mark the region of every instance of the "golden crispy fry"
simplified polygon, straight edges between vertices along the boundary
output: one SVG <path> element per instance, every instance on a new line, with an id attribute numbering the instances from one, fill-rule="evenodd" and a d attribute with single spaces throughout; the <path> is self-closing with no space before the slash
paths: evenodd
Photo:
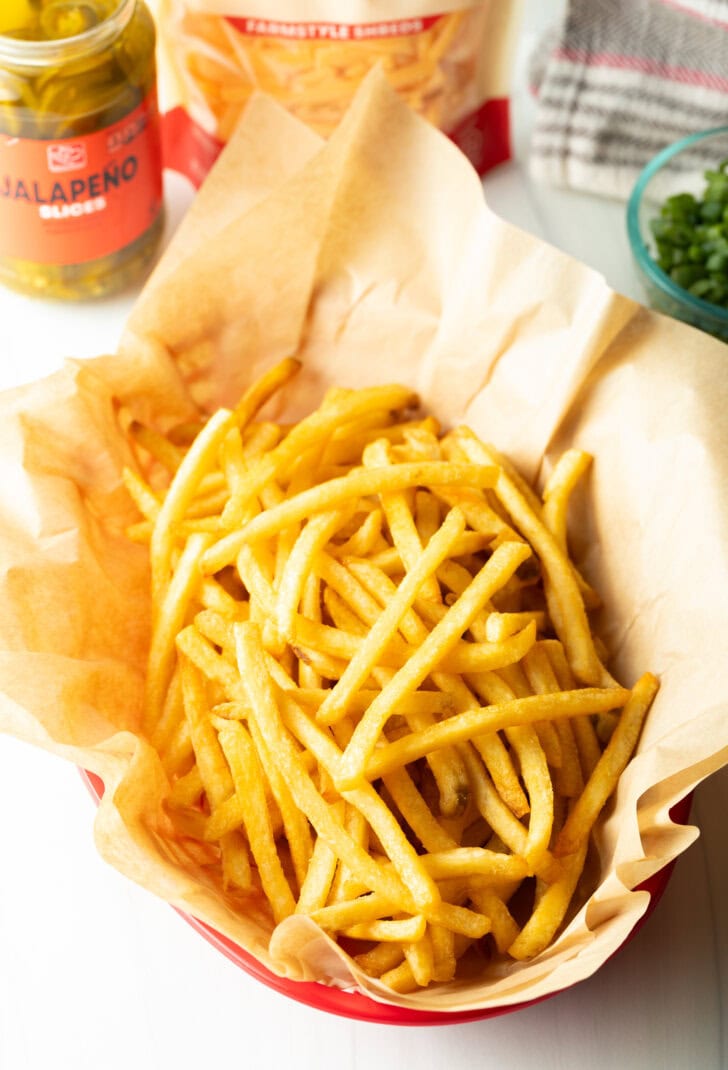
<path id="1" fill-rule="evenodd" d="M 160 602 L 159 609 L 153 622 L 146 681 L 144 727 L 147 734 L 153 733 L 160 718 L 165 697 L 175 666 L 175 644 L 176 636 L 184 625 L 190 602 L 201 579 L 198 567 L 200 556 L 211 540 L 210 535 L 198 534 L 189 537 L 177 564 L 173 577 Z"/>
<path id="2" fill-rule="evenodd" d="M 517 535 L 513 530 L 498 514 L 491 506 L 481 492 L 472 490 L 452 489 L 445 487 L 433 487 L 435 496 L 451 507 L 457 506 L 463 512 L 470 527 L 483 538 L 489 542 L 496 540 L 518 539 Z"/>
<path id="3" fill-rule="evenodd" d="M 363 922 L 340 930 L 343 935 L 353 939 L 379 941 L 402 942 L 410 942 L 421 941 L 425 935 L 426 925 L 425 919 L 422 915 L 409 918 Z M 428 978 L 425 984 L 430 983 Z"/>
<path id="4" fill-rule="evenodd" d="M 368 891 L 367 887 L 361 884 L 343 863 L 338 866 L 328 899 L 331 904 L 355 898 L 359 895 Z M 369 844 L 369 827 L 363 814 L 352 805 L 346 805 L 345 810 L 344 826 L 353 840 L 366 850 Z"/>
<path id="5" fill-rule="evenodd" d="M 206 794 L 212 808 L 222 804 L 233 794 L 234 783 L 208 715 L 204 681 L 198 669 L 189 661 L 183 660 L 180 667 L 184 707 L 189 726 L 191 741 Z M 235 832 L 229 832 L 221 838 L 224 884 L 231 882 L 246 890 L 251 887 L 251 870 L 245 843 Z"/>
<path id="6" fill-rule="evenodd" d="M 430 875 L 440 880 L 456 877 L 468 877 L 480 875 L 497 880 L 504 879 L 521 879 L 528 875 L 529 867 L 525 860 L 514 854 L 501 854 L 479 847 L 457 847 L 447 850 L 422 856 L 424 866 Z"/>
<path id="7" fill-rule="evenodd" d="M 238 527 L 247 503 L 266 488 L 271 481 L 289 474 L 291 466 L 307 455 L 307 467 L 310 463 L 311 451 L 320 449 L 332 432 L 355 420 L 364 413 L 397 411 L 417 402 L 416 396 L 405 387 L 377 387 L 356 391 L 340 391 L 334 396 L 330 391 L 319 409 L 293 427 L 279 445 L 252 464 L 248 472 L 244 488 L 232 498 L 225 512 L 225 524 L 230 528 Z"/>
<path id="8" fill-rule="evenodd" d="M 507 686 L 511 693 L 502 692 L 497 701 L 508 701 L 514 697 L 526 697 L 533 693 L 520 663 L 504 667 L 491 675 L 501 679 Z M 547 759 L 549 766 L 553 769 L 560 769 L 562 762 L 561 746 L 558 734 L 553 724 L 547 720 L 535 723 L 534 727 Z M 573 690 L 578 685 L 571 674 L 569 686 L 562 685 L 561 690 Z"/>
<path id="9" fill-rule="evenodd" d="M 642 676 L 635 685 L 627 702 L 623 707 L 618 723 L 584 790 L 571 811 L 556 843 L 555 854 L 562 856 L 578 851 L 587 840 L 596 818 L 615 787 L 618 779 L 634 750 L 646 715 L 659 687 L 658 681 L 651 673 Z"/>
<path id="10" fill-rule="evenodd" d="M 138 509 L 148 521 L 155 522 L 161 508 L 159 498 L 140 475 L 126 467 L 122 474 L 124 484 L 128 492 Z"/>
<path id="11" fill-rule="evenodd" d="M 519 778 L 511 757 L 498 734 L 493 732 L 484 732 L 473 738 L 471 743 L 482 759 L 502 800 L 517 817 L 521 817 L 528 812 L 528 801 L 520 785 Z M 432 674 L 433 682 L 452 696 L 459 711 L 476 710 L 480 707 L 478 701 L 461 677 L 438 673 Z M 533 633 L 527 631 L 514 641 L 520 650 L 525 650 L 531 642 Z M 435 750 L 430 757 L 437 754 L 439 750 Z"/>
<path id="12" fill-rule="evenodd" d="M 440 798 L 440 812 L 445 815 L 452 815 L 461 811 L 466 803 L 469 791 L 466 775 L 461 761 L 453 749 L 444 749 L 426 757 L 436 781 Z M 456 707 L 451 700 L 447 700 L 447 705 L 432 709 L 426 704 L 427 691 L 406 696 L 400 711 L 411 729 L 418 729 L 434 723 L 434 714 L 440 712 L 454 712 Z M 329 592 L 328 609 L 338 627 L 350 627 L 359 635 L 366 634 L 366 629 L 333 592 Z M 385 595 L 384 603 L 396 594 L 396 587 L 390 586 L 388 578 L 383 576 L 375 568 L 372 585 L 370 573 L 357 571 L 372 594 L 376 593 L 380 600 Z M 414 614 L 406 612 L 400 626 L 407 638 L 417 643 L 423 641 L 427 634 L 425 626 L 418 622 Z M 380 686 L 385 686 L 394 674 L 383 668 L 373 669 L 373 677 Z M 379 619 L 375 608 L 370 619 L 375 623 Z M 435 683 L 440 684 L 440 677 L 436 674 Z M 366 709 L 368 704 L 361 709 L 362 714 Z M 369 608 L 365 603 L 364 612 Z M 353 695 L 350 705 L 355 701 Z"/>
<path id="13" fill-rule="evenodd" d="M 574 488 L 591 463 L 592 457 L 582 450 L 570 449 L 561 455 L 546 483 L 543 493 L 544 504 L 542 510 L 543 520 L 564 550 L 567 545 L 567 511 L 569 499 Z"/>
<path id="14" fill-rule="evenodd" d="M 570 722 L 556 719 L 553 723 L 559 737 L 561 760 L 555 779 L 560 794 L 569 798 L 577 797 L 583 788 L 583 780 L 577 747 Z M 546 694 L 559 692 L 559 685 L 543 645 L 535 644 L 523 659 L 523 667 L 534 694 Z"/>
<path id="15" fill-rule="evenodd" d="M 184 658 L 181 663 L 181 676 L 184 707 L 202 781 L 208 798 L 212 807 L 218 806 L 233 794 L 234 788 L 232 776 L 220 748 L 217 736 L 210 721 L 203 677 L 195 665 Z"/>
<path id="16" fill-rule="evenodd" d="M 423 552 L 423 547 L 406 494 L 402 491 L 379 495 L 380 497 L 392 540 L 408 573 L 416 568 Z M 365 466 L 379 466 L 393 463 L 387 440 L 377 440 L 364 450 L 363 457 Z M 440 588 L 433 574 L 424 578 L 420 584 L 420 596 L 437 601 L 441 600 Z M 407 460 L 416 459 L 408 455 Z"/>
<path id="17" fill-rule="evenodd" d="M 419 987 L 426 987 L 433 978 L 434 970 L 434 959 L 432 947 L 428 934 L 425 930 L 415 941 L 403 943 L 406 961 L 410 968 L 414 980 Z"/>
<path id="18" fill-rule="evenodd" d="M 476 907 L 491 920 L 491 930 L 498 952 L 504 955 L 515 941 L 519 933 L 519 928 L 503 899 L 494 891 L 479 888 L 472 888 L 471 897 Z M 511 887 L 515 890 L 515 882 Z"/>
<path id="19" fill-rule="evenodd" d="M 457 841 L 453 840 L 438 822 L 425 802 L 405 767 L 393 771 L 382 779 L 403 818 L 428 852 L 446 851 L 457 847 Z"/>
<path id="20" fill-rule="evenodd" d="M 454 979 L 457 967 L 457 961 L 455 953 L 455 934 L 441 926 L 429 925 L 428 932 L 432 950 L 432 980 L 445 983 Z"/>
<path id="21" fill-rule="evenodd" d="M 176 472 L 163 503 L 155 519 L 150 546 L 152 573 L 152 592 L 155 599 L 160 599 L 168 582 L 174 535 L 174 528 L 183 518 L 186 510 L 197 492 L 201 480 L 212 464 L 223 440 L 234 423 L 234 414 L 226 410 L 219 410 L 210 419 L 191 446 Z"/>
<path id="22" fill-rule="evenodd" d="M 452 510 L 448 515 L 439 532 L 429 543 L 427 549 L 421 553 L 414 567 L 407 575 L 400 585 L 395 596 L 389 603 L 351 661 L 344 676 L 331 691 L 319 710 L 318 716 L 321 723 L 334 723 L 346 714 L 351 695 L 363 684 L 372 669 L 378 662 L 379 655 L 396 631 L 404 614 L 411 606 L 424 581 L 434 573 L 440 563 L 447 555 L 456 537 L 464 529 L 464 517 L 456 510 Z"/>
<path id="23" fill-rule="evenodd" d="M 151 485 L 138 473 L 124 473 L 125 485 L 145 519 L 129 535 L 150 542 L 153 607 L 144 728 L 170 781 L 165 808 L 177 834 L 223 892 L 270 928 L 294 912 L 308 915 L 333 938 L 374 943 L 355 959 L 360 968 L 398 993 L 457 979 L 466 949 L 490 932 L 499 957 L 523 961 L 548 947 L 568 917 L 592 829 L 635 746 L 657 683 L 648 673 L 631 692 L 617 686 L 601 664 L 602 646 L 590 631 L 586 610 L 598 601 L 567 555 L 566 516 L 569 494 L 589 460 L 575 450 L 557 464 L 541 501 L 506 460 L 462 427 L 440 439 L 436 421 L 401 418 L 416 399 L 407 388 L 329 389 L 319 409 L 296 425 L 253 422 L 264 403 L 293 377 L 299 364 L 283 361 L 252 386 L 237 407 L 164 438 L 150 428 L 131 427 L 141 463 L 152 467 Z M 162 466 L 171 476 L 166 495 L 157 491 Z"/>
<path id="24" fill-rule="evenodd" d="M 507 510 L 520 534 L 528 540 L 540 560 L 545 571 L 546 597 L 554 628 L 565 646 L 568 660 L 577 678 L 585 683 L 600 686 L 607 686 L 614 683 L 597 656 L 585 612 L 583 599 L 571 565 L 564 551 L 542 520 L 540 503 L 528 486 L 496 452 L 478 442 L 471 433 L 461 443 L 466 456 L 483 464 L 499 460 L 502 466 L 494 490 L 503 507 Z"/>
<path id="25" fill-rule="evenodd" d="M 431 633 L 418 650 L 371 705 L 357 727 L 340 765 L 337 780 L 341 787 L 351 787 L 362 776 L 383 728 L 392 712 L 395 701 L 415 689 L 437 665 L 441 657 L 463 634 L 488 598 L 507 580 L 509 576 L 530 553 L 529 549 L 521 544 L 512 543 L 498 548 L 470 586 Z M 500 664 L 519 659 L 506 656 Z"/>
<path id="26" fill-rule="evenodd" d="M 409 961 L 405 961 L 400 965 L 382 974 L 380 978 L 383 984 L 394 992 L 405 994 L 416 991 L 420 986 Z M 422 976 L 427 978 L 428 984 L 430 978 L 426 972 Z M 432 971 L 434 975 L 434 963 L 433 961 Z"/>
<path id="27" fill-rule="evenodd" d="M 236 642 L 241 674 L 256 721 L 264 739 L 268 753 L 276 762 L 285 777 L 292 795 L 319 835 L 327 841 L 336 855 L 346 863 L 372 890 L 379 891 L 402 909 L 414 908 L 414 900 L 397 878 L 375 863 L 367 853 L 355 843 L 336 820 L 305 769 L 275 710 L 276 698 L 263 662 L 263 650 L 258 630 L 254 625 L 236 624 Z"/>
<path id="28" fill-rule="evenodd" d="M 168 798 L 168 804 L 178 808 L 192 807 L 196 804 L 205 790 L 198 764 L 194 766 L 189 772 L 177 780 Z"/>
<path id="29" fill-rule="evenodd" d="M 190 769 L 191 764 L 195 761 L 193 748 L 189 729 L 188 721 L 181 721 L 175 728 L 164 749 L 160 753 L 163 766 L 170 780 L 185 775 Z"/>
<path id="30" fill-rule="evenodd" d="M 585 716 L 573 719 L 571 723 L 582 769 L 582 776 L 584 780 L 588 779 L 597 763 L 601 754 L 601 747 L 595 730 L 590 718 Z M 576 685 L 569 666 L 561 643 L 555 640 L 544 640 L 541 645 L 546 652 L 561 690 L 570 690 Z"/>
<path id="31" fill-rule="evenodd" d="M 153 429 L 133 420 L 129 427 L 129 434 L 132 439 L 136 443 L 151 456 L 171 472 L 176 471 L 183 457 L 183 452 L 168 438 Z"/>
<path id="32" fill-rule="evenodd" d="M 630 693 L 622 688 L 584 688 L 573 691 L 541 696 L 534 696 L 462 713 L 431 727 L 379 748 L 370 759 L 365 769 L 365 776 L 371 780 L 390 770 L 416 760 L 433 749 L 476 737 L 482 733 L 535 722 L 544 718 L 554 719 L 601 712 L 624 706 Z"/>
<path id="33" fill-rule="evenodd" d="M 336 871 L 337 859 L 335 854 L 326 841 L 319 837 L 315 842 L 310 862 L 300 893 L 296 908 L 296 913 L 311 914 L 325 905 Z M 336 816 L 341 819 L 344 804 L 340 804 L 340 809 L 335 807 Z"/>
<path id="34" fill-rule="evenodd" d="M 279 531 L 311 515 L 343 506 L 369 494 L 395 491 L 418 483 L 435 486 L 464 483 L 471 483 L 477 486 L 490 486 L 496 477 L 495 468 L 482 465 L 459 465 L 442 462 L 399 463 L 382 469 L 352 469 L 348 476 L 334 478 L 302 492 L 259 514 L 238 530 L 225 537 L 207 551 L 202 562 L 203 569 L 208 575 L 216 572 L 233 561 L 245 543 L 276 535 Z M 265 485 L 261 476 L 258 483 Z M 265 483 L 270 481 L 266 473 Z"/>
<path id="35" fill-rule="evenodd" d="M 531 958 L 547 947 L 563 920 L 584 864 L 587 844 L 586 840 L 579 850 L 567 859 L 562 874 L 546 888 L 532 914 L 515 940 L 508 949 L 508 954 L 518 960 Z"/>
<path id="36" fill-rule="evenodd" d="M 383 516 L 381 510 L 377 508 L 366 513 L 363 521 L 356 531 L 344 542 L 340 544 L 331 544 L 330 552 L 340 559 L 351 556 L 360 557 L 369 555 L 374 547 L 381 538 Z"/>
<path id="37" fill-rule="evenodd" d="M 312 571 L 307 577 L 304 584 L 301 602 L 301 612 L 306 619 L 314 624 L 320 623 L 322 616 L 321 593 L 321 586 L 319 577 Z M 300 661 L 298 668 L 298 686 L 316 689 L 321 688 L 323 681 L 321 675 L 308 663 Z"/>
<path id="38" fill-rule="evenodd" d="M 493 734 L 477 738 L 477 747 L 497 785 L 499 792 L 516 815 L 521 816 L 527 812 L 528 804 L 511 761 L 498 736 Z M 461 759 L 449 748 L 432 752 L 426 758 L 436 778 L 440 792 L 440 807 L 442 815 L 451 815 L 459 811 L 458 800 L 464 802 L 469 792 Z M 460 677 L 450 672 L 438 671 L 432 673 L 432 682 L 452 699 L 453 710 L 477 708 L 478 703 Z M 386 603 L 396 592 L 396 587 L 371 564 L 363 562 L 350 567 L 372 595 Z M 428 637 L 428 628 L 413 612 L 402 618 L 401 629 L 406 638 L 415 646 L 420 646 Z M 441 664 L 440 669 L 463 669 L 462 663 L 454 666 L 451 661 L 467 644 L 457 643 Z M 476 648 L 476 644 L 469 644 L 466 649 L 472 656 L 479 649 L 492 661 L 496 648 Z M 418 730 L 431 724 L 432 720 L 419 718 L 416 723 L 410 715 L 408 722 L 411 730 Z M 454 806 L 448 801 L 448 785 L 452 799 Z M 464 583 L 459 593 L 467 589 Z"/>
<path id="39" fill-rule="evenodd" d="M 524 627 L 533 620 L 538 630 L 543 630 L 545 623 L 545 613 L 540 611 L 531 611 L 516 613 L 502 613 L 494 612 L 489 614 L 486 623 L 486 639 L 490 642 L 498 642 L 512 635 Z"/>
<path id="40" fill-rule="evenodd" d="M 401 947 L 396 944 L 381 943 L 369 951 L 356 956 L 356 962 L 364 972 L 373 977 L 379 977 L 383 974 L 394 969 L 404 958 L 404 953 Z"/>
<path id="41" fill-rule="evenodd" d="M 287 785 L 276 764 L 269 759 L 256 720 L 250 717 L 249 728 L 259 759 L 265 762 L 266 781 L 270 786 L 270 792 L 280 813 L 282 825 L 288 844 L 295 874 L 299 889 L 303 886 L 309 867 L 313 850 L 313 845 L 309 825 L 305 816 L 294 803 Z"/>
<path id="42" fill-rule="evenodd" d="M 231 770 L 236 792 L 243 806 L 243 820 L 250 849 L 255 861 L 264 891 L 271 906 L 276 923 L 295 911 L 295 901 L 282 867 L 275 843 L 263 783 L 263 774 L 258 755 L 246 730 L 240 722 L 230 720 L 219 729 L 218 738 Z"/>
<path id="43" fill-rule="evenodd" d="M 389 917 L 395 909 L 391 903 L 376 893 L 370 893 L 346 901 L 342 901 L 322 907 L 311 912 L 313 919 L 324 929 L 331 931 L 339 931 L 345 928 Z"/>

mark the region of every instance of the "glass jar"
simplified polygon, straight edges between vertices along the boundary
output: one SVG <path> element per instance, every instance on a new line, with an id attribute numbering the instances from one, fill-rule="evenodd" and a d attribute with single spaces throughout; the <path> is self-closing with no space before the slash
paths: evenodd
<path id="1" fill-rule="evenodd" d="M 154 22 L 142 0 L 0 0 L 0 281 L 25 293 L 65 299 L 99 297 L 121 289 L 138 277 L 154 257 L 163 229 L 162 167 L 156 87 Z"/>

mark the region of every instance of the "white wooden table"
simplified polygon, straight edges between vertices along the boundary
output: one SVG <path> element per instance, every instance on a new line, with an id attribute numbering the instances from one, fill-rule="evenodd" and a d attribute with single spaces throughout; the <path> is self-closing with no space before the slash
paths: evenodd
<path id="1" fill-rule="evenodd" d="M 0 750 L 0 1069 L 18 1070 L 185 1070 L 236 1067 L 302 1070 L 436 1070 L 472 1067 L 506 1070 L 727 1070 L 728 1058 L 728 769 L 708 782 L 696 794 L 692 815 L 703 836 L 679 862 L 658 910 L 632 943 L 590 980 L 552 1000 L 516 1014 L 478 1023 L 442 1028 L 392 1028 L 333 1018 L 288 1000 L 255 982 L 200 939 L 172 910 L 107 867 L 95 852 L 92 836 L 94 809 L 76 770 L 48 755 L 3 737 Z M 533 105 L 525 88 L 525 60 L 540 32 L 561 10 L 561 0 L 538 4 L 529 0 L 520 47 L 515 97 L 516 161 L 497 170 L 484 184 L 491 205 L 505 217 L 601 270 L 614 288 L 639 298 L 623 223 L 623 206 L 587 196 L 533 187 L 523 166 Z M 0 291 L 0 389 L 30 380 L 56 369 L 65 355 L 86 356 L 113 349 L 134 295 L 93 305 L 67 306 L 34 302 Z M 171 231 L 192 196 L 184 181 L 172 176 L 167 184 Z"/>

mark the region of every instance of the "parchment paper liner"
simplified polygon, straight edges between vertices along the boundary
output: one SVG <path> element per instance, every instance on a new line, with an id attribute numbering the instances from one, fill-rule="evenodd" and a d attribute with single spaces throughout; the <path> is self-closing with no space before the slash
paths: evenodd
<path id="1" fill-rule="evenodd" d="M 601 626 L 618 677 L 628 685 L 646 668 L 659 673 L 663 686 L 598 838 L 602 870 L 598 888 L 548 952 L 532 962 L 493 970 L 484 978 L 404 996 L 384 995 L 377 983 L 355 975 L 368 994 L 410 1007 L 451 1011 L 510 1004 L 557 990 L 589 975 L 618 948 L 647 906 L 647 893 L 628 891 L 688 847 L 698 830 L 672 825 L 668 808 L 728 759 L 728 559 L 727 348 L 707 336 L 648 311 L 611 291 L 596 273 L 492 215 L 474 171 L 446 139 L 406 110 L 376 73 L 368 79 L 342 126 L 326 146 L 269 101 L 257 100 L 213 172 L 131 316 L 118 356 L 67 363 L 61 373 L 0 396 L 0 447 L 4 492 L 0 501 L 1 653 L 0 728 L 97 772 L 107 787 L 95 824 L 101 855 L 129 877 L 228 935 L 279 974 L 351 985 L 347 962 L 311 922 L 293 917 L 280 926 L 271 945 L 258 919 L 234 911 L 172 834 L 161 804 L 167 786 L 157 756 L 134 732 L 139 716 L 148 633 L 147 550 L 128 543 L 123 530 L 136 517 L 119 479 L 130 453 L 120 426 L 130 414 L 166 426 L 190 413 L 193 402 L 207 408 L 233 401 L 248 381 L 281 356 L 298 353 L 306 367 L 284 403 L 286 415 L 298 415 L 317 402 L 326 383 L 410 382 L 444 423 L 466 422 L 510 454 L 531 478 L 548 469 L 549 458 L 574 443 L 597 457 L 587 488 L 575 499 L 575 555 L 606 601 Z"/>

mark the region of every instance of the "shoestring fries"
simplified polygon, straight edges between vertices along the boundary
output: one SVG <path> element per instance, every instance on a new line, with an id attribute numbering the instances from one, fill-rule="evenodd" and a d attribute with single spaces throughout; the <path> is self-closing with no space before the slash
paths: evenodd
<path id="1" fill-rule="evenodd" d="M 252 386 L 237 407 L 161 436 L 154 428 L 131 427 L 138 467 L 125 473 L 125 484 L 144 518 L 130 534 L 149 543 L 153 613 L 142 731 L 157 749 L 169 779 L 168 814 L 181 839 L 195 839 L 206 853 L 206 873 L 234 909 L 266 917 L 269 933 L 291 914 L 307 915 L 386 991 L 406 992 L 488 968 L 490 960 L 526 960 L 546 949 L 575 908 L 594 827 L 629 760 L 658 685 L 648 672 L 630 689 L 618 685 L 605 668 L 587 616 L 594 597 L 567 554 L 569 497 L 589 465 L 589 455 L 571 449 L 555 467 L 542 501 L 499 453 L 463 428 L 442 435 L 433 417 L 416 418 L 417 397 L 401 386 L 329 391 L 318 409 L 296 425 L 279 425 L 259 418 L 264 402 L 290 382 L 299 366 L 288 359 Z M 167 491 L 159 491 L 159 465 L 169 473 Z"/>

